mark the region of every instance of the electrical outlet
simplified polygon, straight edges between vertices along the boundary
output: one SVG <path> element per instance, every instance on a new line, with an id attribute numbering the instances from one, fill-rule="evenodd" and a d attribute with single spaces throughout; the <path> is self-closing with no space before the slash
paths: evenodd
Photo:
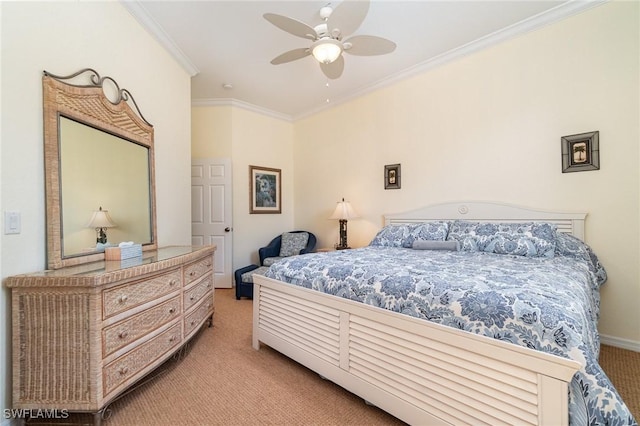
<path id="1" fill-rule="evenodd" d="M 21 231 L 21 215 L 19 211 L 5 211 L 4 222 L 5 234 L 19 234 Z"/>

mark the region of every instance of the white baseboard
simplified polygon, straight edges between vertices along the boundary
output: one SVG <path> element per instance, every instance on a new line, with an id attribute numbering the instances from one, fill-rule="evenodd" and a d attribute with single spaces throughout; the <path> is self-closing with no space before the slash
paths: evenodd
<path id="1" fill-rule="evenodd" d="M 611 336 L 604 335 L 600 335 L 600 339 L 601 343 L 607 345 L 629 350 L 633 351 L 640 352 L 640 342 L 635 341 Z"/>

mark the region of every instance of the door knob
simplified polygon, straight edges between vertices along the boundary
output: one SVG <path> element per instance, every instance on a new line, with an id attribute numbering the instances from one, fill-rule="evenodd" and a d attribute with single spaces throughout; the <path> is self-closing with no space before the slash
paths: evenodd
<path id="1" fill-rule="evenodd" d="M 230 232 L 232 229 L 233 228 L 227 227 L 223 230 L 226 232 Z"/>

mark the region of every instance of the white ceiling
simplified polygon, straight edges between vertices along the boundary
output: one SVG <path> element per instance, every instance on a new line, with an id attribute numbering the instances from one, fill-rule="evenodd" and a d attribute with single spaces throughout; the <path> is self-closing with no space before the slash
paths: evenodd
<path id="1" fill-rule="evenodd" d="M 394 41 L 398 46 L 393 53 L 380 56 L 361 56 L 345 55 L 345 73 L 338 79 L 328 81 L 312 56 L 280 65 L 270 65 L 270 60 L 288 50 L 308 46 L 311 42 L 278 29 L 261 16 L 268 12 L 288 16 L 313 26 L 321 22 L 319 10 L 327 1 L 306 0 L 302 1 L 241 0 L 227 1 L 166 1 L 139 0 L 122 2 L 137 20 L 167 48 L 192 76 L 192 101 L 194 105 L 236 104 L 287 119 L 296 119 L 425 70 L 465 54 L 484 48 L 592 7 L 601 1 L 529 1 L 521 0 L 499 1 L 474 0 L 414 1 L 373 0 L 366 18 L 355 34 L 377 35 Z M 331 5 L 335 8 L 341 2 L 333 1 Z M 232 84 L 232 89 L 224 88 L 224 84 Z"/>

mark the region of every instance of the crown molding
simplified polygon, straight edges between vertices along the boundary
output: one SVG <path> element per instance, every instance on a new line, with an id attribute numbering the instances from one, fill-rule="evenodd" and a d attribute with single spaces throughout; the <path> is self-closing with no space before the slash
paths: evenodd
<path id="1" fill-rule="evenodd" d="M 182 51 L 153 18 L 152 18 L 144 7 L 141 1 L 137 0 L 120 0 L 120 2 L 141 25 L 145 29 L 156 39 L 183 68 L 191 78 L 197 75 L 200 71 Z"/>
<path id="2" fill-rule="evenodd" d="M 332 99 L 330 104 L 324 104 L 312 110 L 293 116 L 293 121 L 305 118 L 347 102 L 372 92 L 425 72 L 455 60 L 524 34 L 544 27 L 608 2 L 610 0 L 572 0 L 553 8 L 475 40 L 464 45 L 441 54 L 407 69 L 336 99 Z"/>
<path id="3" fill-rule="evenodd" d="M 340 97 L 332 100 L 332 102 L 293 116 L 264 108 L 231 98 L 205 99 L 192 99 L 192 106 L 234 106 L 265 115 L 290 122 L 305 118 L 347 102 L 372 92 L 433 69 L 447 63 L 532 31 L 539 29 L 605 3 L 610 0 L 571 0 L 551 9 L 485 36 L 457 48 L 451 50 L 393 75 Z M 121 3 L 148 32 L 169 52 L 191 77 L 197 75 L 200 71 L 155 21 L 148 13 L 140 0 L 120 0 Z"/>
<path id="4" fill-rule="evenodd" d="M 281 120 L 289 122 L 293 122 L 293 117 L 289 115 L 258 106 L 239 100 L 232 98 L 211 98 L 207 99 L 193 99 L 191 103 L 192 107 L 224 106 L 231 106 L 239 108 L 264 115 Z"/>

